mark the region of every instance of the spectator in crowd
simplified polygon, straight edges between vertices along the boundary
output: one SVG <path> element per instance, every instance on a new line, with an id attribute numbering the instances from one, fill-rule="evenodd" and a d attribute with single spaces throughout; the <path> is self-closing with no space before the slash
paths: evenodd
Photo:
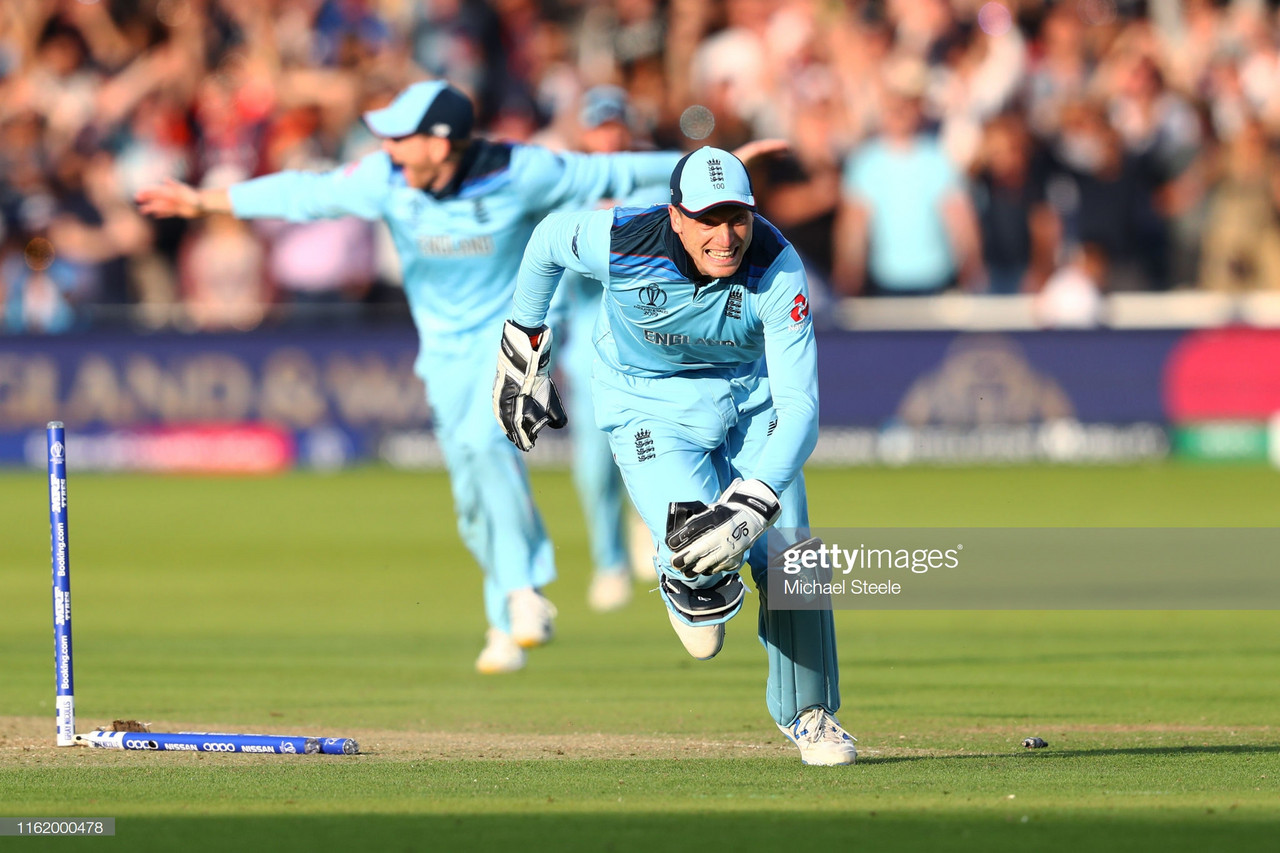
<path id="1" fill-rule="evenodd" d="M 771 221 L 786 233 L 810 272 L 810 288 L 818 292 L 814 299 L 819 302 L 831 279 L 834 250 L 834 224 L 841 197 L 841 171 L 840 154 L 832 140 L 837 138 L 832 128 L 844 120 L 834 78 L 823 81 L 809 79 L 810 88 L 792 103 L 791 148 L 786 154 L 765 164 L 761 194 L 763 211 Z"/>
<path id="2" fill-rule="evenodd" d="M 80 269 L 82 278 L 80 299 L 116 309 L 132 299 L 128 258 L 144 251 L 151 242 L 151 229 L 122 195 L 112 159 L 104 152 L 85 154 L 76 152 L 61 159 L 59 165 L 57 214 L 50 227 L 50 238 L 58 253 Z M 117 320 L 117 315 L 104 319 Z"/>
<path id="3" fill-rule="evenodd" d="M 818 7 L 792 5 L 777 14 L 769 29 L 777 51 L 788 63 L 781 73 L 776 114 L 784 126 L 791 146 L 784 155 L 768 161 L 758 175 L 752 176 L 760 188 L 761 212 L 784 232 L 805 263 L 816 322 L 822 324 L 831 316 L 826 310 L 832 269 L 835 214 L 840 202 L 842 156 L 860 132 L 846 97 L 845 80 L 831 61 L 849 34 L 845 31 L 833 38 L 828 31 L 837 23 L 820 16 Z"/>
<path id="4" fill-rule="evenodd" d="M 266 274 L 266 252 L 249 225 L 227 215 L 214 215 L 193 229 L 183 257 L 181 287 L 191 324 L 200 331 L 245 331 L 260 325 L 271 306 L 270 288 Z"/>
<path id="5" fill-rule="evenodd" d="M 933 52 L 939 59 L 933 87 L 939 118 L 939 137 L 948 155 L 962 172 L 971 170 L 982 143 L 984 124 L 1011 106 L 1022 82 L 1027 61 L 1025 44 L 1007 9 L 997 3 L 985 6 L 979 20 L 956 21 L 944 38 L 934 45 Z"/>
<path id="6" fill-rule="evenodd" d="M 987 274 L 987 291 L 996 294 L 1009 294 L 1037 290 L 1052 270 L 1061 228 L 1055 213 L 1045 199 L 1045 164 L 1020 114 L 1011 111 L 993 119 L 986 127 L 971 191 L 980 226 L 983 259 Z"/>
<path id="7" fill-rule="evenodd" d="M 186 231 L 178 265 L 180 272 L 179 285 L 186 311 L 185 322 L 200 331 L 246 331 L 261 324 L 272 307 L 273 290 L 268 274 L 268 249 L 251 224 L 226 214 L 215 214 L 197 221 Z M 207 174 L 203 189 L 226 188 L 239 177 L 233 169 Z"/>
<path id="8" fill-rule="evenodd" d="M 884 144 L 888 130 L 909 111 L 882 83 L 883 71 L 906 59 L 920 67 L 916 115 L 926 137 L 940 139 L 938 169 L 989 181 L 985 128 L 998 114 L 1022 117 L 1032 146 L 1048 146 L 1059 163 L 1046 180 L 1046 199 L 1062 222 L 1065 258 L 1089 241 L 1105 247 L 1110 290 L 1167 288 L 1195 283 L 1219 144 L 1228 145 L 1255 119 L 1270 133 L 1280 122 L 1280 20 L 1266 3 L 1215 0 L 1154 4 L 1073 0 L 975 3 L 958 0 L 853 0 L 839 5 L 802 0 L 610 0 L 598 3 L 365 0 L 4 0 L 0 12 L 0 200 L 11 242 L 23 227 L 14 211 L 29 197 L 53 197 L 60 223 L 76 222 L 115 242 L 65 294 L 75 329 L 123 310 L 147 327 L 186 326 L 191 318 L 176 281 L 186 279 L 185 222 L 152 222 L 148 239 L 101 225 L 80 198 L 77 173 L 103 153 L 113 162 L 121 199 L 165 176 L 199 184 L 228 166 L 249 177 L 276 168 L 272 147 L 297 114 L 319 111 L 322 155 L 331 161 L 354 159 L 363 139 L 358 113 L 424 75 L 447 76 L 475 99 L 480 131 L 520 139 L 552 130 L 569 140 L 581 92 L 606 83 L 627 90 L 637 127 L 665 147 L 688 147 L 678 119 L 695 102 L 715 114 L 702 141 L 725 146 L 765 134 L 788 137 L 794 158 L 758 175 L 762 205 L 805 256 L 816 283 L 829 264 L 845 292 L 872 292 L 885 250 L 886 206 L 834 222 L 831 161 L 852 166 Z M 910 272 L 927 277 L 898 292 L 929 293 L 949 281 L 980 290 L 983 262 L 1008 255 L 1007 231 L 983 230 L 981 252 L 965 244 L 963 216 L 950 215 L 925 240 L 932 260 Z M 385 286 L 354 284 L 347 272 L 320 288 L 342 309 L 362 300 L 396 298 Z M 54 228 L 47 229 L 59 270 L 85 248 L 84 230 Z M 397 271 L 380 249 L 375 281 L 394 280 Z M 1010 288 L 1008 273 L 992 269 L 992 292 Z M 1119 160 L 1098 171 L 1113 143 L 1118 140 Z M 881 269 L 890 288 L 905 270 Z M 1082 122 L 1080 103 L 1101 114 Z M 1093 210 L 1104 224 L 1089 234 Z M 1122 212 L 1107 205 L 1124 195 Z"/>
<path id="9" fill-rule="evenodd" d="M 844 198 L 836 227 L 835 288 L 845 294 L 916 296 L 940 293 L 958 283 L 972 289 L 982 280 L 978 226 L 962 178 L 934 138 L 921 132 L 922 108 L 928 69 L 911 57 L 899 57 L 885 70 L 882 132 L 855 152 L 844 168 Z"/>
<path id="10" fill-rule="evenodd" d="M 1025 86 L 1025 109 L 1033 132 L 1041 138 L 1048 138 L 1057 133 L 1063 108 L 1068 104 L 1087 95 L 1096 63 L 1088 41 L 1088 25 L 1075 2 L 1063 2 L 1052 5 L 1040 22 L 1036 55 L 1031 62 Z"/>
<path id="11" fill-rule="evenodd" d="M 1103 106 L 1095 101 L 1080 101 L 1065 109 L 1060 132 L 1053 148 L 1055 162 L 1049 180 L 1048 197 L 1064 223 L 1064 242 L 1068 247 L 1091 243 L 1101 247 L 1107 258 L 1107 289 L 1111 291 L 1134 291 L 1167 288 L 1168 227 L 1155 208 L 1155 192 L 1165 181 L 1152 157 L 1126 152 L 1120 132 L 1108 121 Z"/>
<path id="12" fill-rule="evenodd" d="M 53 214 L 51 199 L 36 196 L 23 207 L 18 217 L 5 227 L 4 239 L 0 241 L 0 295 L 4 296 L 0 309 L 6 331 L 54 333 L 69 331 L 74 323 L 73 300 L 81 282 L 81 271 L 77 266 L 58 256 L 52 243 L 46 235 Z"/>
<path id="13" fill-rule="evenodd" d="M 1221 178 L 1211 191 L 1208 214 L 1203 235 L 1203 248 L 1200 280 L 1203 287 L 1216 292 L 1239 292 L 1280 288 L 1280 175 L 1272 142 L 1260 120 L 1252 119 L 1243 126 L 1225 152 Z"/>
<path id="14" fill-rule="evenodd" d="M 1136 52 L 1117 57 L 1113 92 L 1109 98 L 1109 121 L 1120 136 L 1129 155 L 1149 164 L 1158 186 L 1153 190 L 1157 216 L 1167 222 L 1166 257 L 1162 265 L 1165 287 L 1192 280 L 1200 239 L 1203 160 L 1207 159 L 1200 113 L 1187 98 L 1167 87 L 1164 74 L 1155 58 L 1147 53 Z"/>

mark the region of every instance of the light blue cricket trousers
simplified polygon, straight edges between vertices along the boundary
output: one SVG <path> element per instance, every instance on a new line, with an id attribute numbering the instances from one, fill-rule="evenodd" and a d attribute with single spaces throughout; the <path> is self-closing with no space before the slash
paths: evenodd
<path id="1" fill-rule="evenodd" d="M 556 578 L 553 549 L 532 496 L 527 471 L 520 451 L 505 437 L 492 409 L 492 392 L 502 331 L 501 320 L 488 330 L 458 335 L 442 335 L 425 342 L 415 367 L 425 383 L 436 432 L 448 468 L 459 533 L 484 573 L 484 599 L 487 624 L 506 632 L 511 631 L 506 596 L 515 589 L 544 586 Z"/>

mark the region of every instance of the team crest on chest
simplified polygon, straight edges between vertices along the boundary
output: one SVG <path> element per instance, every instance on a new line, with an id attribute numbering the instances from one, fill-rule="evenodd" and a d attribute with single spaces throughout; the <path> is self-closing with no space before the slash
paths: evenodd
<path id="1" fill-rule="evenodd" d="M 742 319 L 743 287 L 735 286 L 730 289 L 725 305 L 724 314 L 726 319 Z"/>

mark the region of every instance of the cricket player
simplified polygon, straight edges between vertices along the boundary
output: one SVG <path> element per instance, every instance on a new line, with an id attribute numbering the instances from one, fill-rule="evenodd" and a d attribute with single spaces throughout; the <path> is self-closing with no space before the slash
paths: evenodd
<path id="1" fill-rule="evenodd" d="M 462 92 L 440 80 L 411 84 L 386 107 L 363 115 L 368 126 L 381 140 L 381 150 L 326 174 L 281 172 L 218 189 L 199 189 L 174 181 L 140 191 L 136 199 L 143 213 L 191 218 L 213 213 L 229 213 L 239 218 L 281 218 L 296 222 L 344 216 L 386 221 L 401 261 L 405 291 L 421 343 L 414 370 L 424 381 L 450 478 L 460 534 L 484 572 L 484 600 L 489 631 L 475 667 L 482 673 L 511 672 L 525 666 L 525 650 L 551 640 L 556 610 L 541 592 L 556 576 L 552 547 L 534 503 L 523 461 L 493 420 L 488 392 L 494 369 L 493 343 L 500 338 L 522 253 L 537 221 L 548 211 L 570 204 L 580 208 L 604 197 L 624 197 L 643 185 L 664 185 L 679 153 L 633 153 L 591 156 L 473 138 L 474 106 Z M 557 413 L 551 425 L 563 425 L 563 414 Z"/>
<path id="2" fill-rule="evenodd" d="M 809 522 L 801 468 L 816 443 L 818 409 L 815 344 L 804 269 L 797 252 L 770 223 L 758 216 L 746 167 L 731 153 L 705 146 L 681 159 L 670 176 L 670 205 L 550 215 L 534 232 L 519 270 L 512 318 L 503 329 L 494 394 L 495 414 L 514 444 L 528 451 L 556 406 L 557 394 L 547 368 L 553 336 L 543 322 L 562 271 L 571 270 L 603 282 L 604 300 L 597 327 L 593 389 L 596 423 L 606 432 L 629 493 L 659 546 L 660 589 L 672 626 L 688 652 L 700 661 L 714 657 L 722 647 L 726 622 L 740 610 L 746 590 L 738 570 L 749 561 L 760 598 L 758 633 L 768 655 L 767 707 L 780 730 L 798 747 L 805 764 L 850 765 L 857 759 L 854 741 L 834 716 L 840 705 L 834 631 L 831 610 L 794 611 L 769 608 L 765 532 L 772 526 L 805 531 Z"/>

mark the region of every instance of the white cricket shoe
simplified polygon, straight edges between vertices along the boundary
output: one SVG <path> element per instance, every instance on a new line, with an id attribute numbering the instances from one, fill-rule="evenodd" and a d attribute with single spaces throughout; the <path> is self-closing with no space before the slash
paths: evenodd
<path id="1" fill-rule="evenodd" d="M 609 572 L 597 571 L 594 575 L 588 591 L 588 604 L 593 611 L 604 613 L 621 609 L 629 603 L 632 597 L 632 580 L 629 572 L 625 568 L 620 572 L 615 571 Z"/>
<path id="2" fill-rule="evenodd" d="M 489 628 L 486 635 L 486 644 L 475 663 L 476 670 L 483 674 L 498 674 L 518 671 L 524 667 L 526 658 L 524 650 L 506 633 L 496 628 Z"/>
<path id="3" fill-rule="evenodd" d="M 723 623 L 711 626 L 690 626 L 681 621 L 671 609 L 667 608 L 670 622 L 681 642 L 692 657 L 699 660 L 710 660 L 722 649 L 725 635 L 725 627 Z"/>
<path id="4" fill-rule="evenodd" d="M 643 582 L 651 582 L 659 579 L 655 561 L 658 552 L 648 528 L 638 514 L 632 510 L 629 515 L 628 532 L 629 558 L 632 572 L 636 579 Z"/>
<path id="5" fill-rule="evenodd" d="M 508 604 L 511 627 L 511 636 L 521 648 L 528 649 L 548 643 L 554 637 L 554 625 L 553 621 L 557 614 L 555 606 L 539 592 L 532 588 L 524 588 L 508 594 Z"/>
<path id="6" fill-rule="evenodd" d="M 798 747 L 804 764 L 823 766 L 852 765 L 856 760 L 855 738 L 844 730 L 835 716 L 823 708 L 815 707 L 802 712 L 790 726 L 778 725 L 779 730 Z"/>

